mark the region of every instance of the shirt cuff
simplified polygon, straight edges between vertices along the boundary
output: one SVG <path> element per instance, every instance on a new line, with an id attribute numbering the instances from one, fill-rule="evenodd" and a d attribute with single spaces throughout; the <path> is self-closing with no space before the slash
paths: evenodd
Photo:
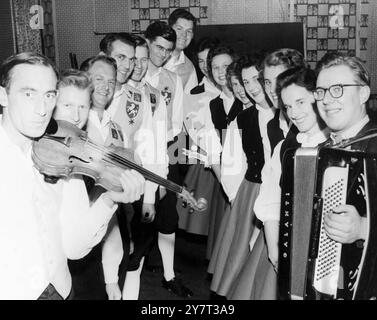
<path id="1" fill-rule="evenodd" d="M 144 199 L 143 201 L 144 203 L 153 204 L 155 203 L 155 194 L 158 187 L 158 185 L 152 182 L 148 181 L 146 181 L 145 186 Z"/>

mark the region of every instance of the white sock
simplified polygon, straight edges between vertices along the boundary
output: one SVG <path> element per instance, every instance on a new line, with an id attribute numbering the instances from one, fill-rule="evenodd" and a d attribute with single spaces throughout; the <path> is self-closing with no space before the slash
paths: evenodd
<path id="1" fill-rule="evenodd" d="M 171 280 L 175 277 L 174 268 L 174 257 L 175 237 L 175 233 L 171 234 L 163 234 L 159 232 L 158 235 L 158 246 L 161 254 L 163 265 L 164 273 L 164 277 L 166 281 L 170 281 Z"/>
<path id="2" fill-rule="evenodd" d="M 140 260 L 140 265 L 138 269 L 134 271 L 127 271 L 126 276 L 122 292 L 122 299 L 125 300 L 138 300 L 139 296 L 140 286 L 140 275 L 143 267 L 144 261 L 144 257 Z"/>

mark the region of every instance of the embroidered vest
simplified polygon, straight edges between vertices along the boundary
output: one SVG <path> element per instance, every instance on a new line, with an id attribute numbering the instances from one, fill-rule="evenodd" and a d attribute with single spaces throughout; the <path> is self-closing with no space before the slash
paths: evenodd
<path id="1" fill-rule="evenodd" d="M 165 69 L 162 69 L 160 74 L 157 88 L 161 93 L 167 107 L 167 115 L 168 121 L 167 128 L 169 132 L 172 128 L 172 114 L 173 108 L 180 108 L 183 106 L 173 106 L 173 103 L 175 95 L 176 89 L 177 79 L 177 75 Z"/>
<path id="2" fill-rule="evenodd" d="M 115 122 L 119 125 L 125 137 L 127 147 L 133 148 L 134 135 L 141 126 L 144 116 L 144 99 L 143 95 L 141 91 L 127 84 L 126 83 L 123 90 L 122 95 L 119 102 L 118 109 L 113 118 Z"/>
<path id="3" fill-rule="evenodd" d="M 150 100 L 149 101 L 152 113 L 153 116 L 156 110 L 159 106 L 160 102 L 160 94 L 159 90 L 152 86 L 147 82 L 146 82 L 144 86 L 146 99 Z"/>

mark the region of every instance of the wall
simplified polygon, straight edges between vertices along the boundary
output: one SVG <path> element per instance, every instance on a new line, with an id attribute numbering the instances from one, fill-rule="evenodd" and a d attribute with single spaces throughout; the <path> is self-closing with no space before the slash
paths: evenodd
<path id="1" fill-rule="evenodd" d="M 69 52 L 75 53 L 79 64 L 87 58 L 97 54 L 99 50 L 99 43 L 104 36 L 103 33 L 112 32 L 129 31 L 128 4 L 128 0 L 55 0 L 56 24 L 57 36 L 56 34 L 59 56 L 57 64 L 60 69 L 70 68 Z M 95 34 L 94 31 L 102 34 Z"/>
<path id="2" fill-rule="evenodd" d="M 0 63 L 9 56 L 13 54 L 15 50 L 15 45 L 13 35 L 10 0 L 5 1 L 0 1 L 0 45 L 1 50 L 0 51 Z"/>
<path id="3" fill-rule="evenodd" d="M 289 15 L 288 8 L 289 0 L 235 0 L 231 1 L 215 0 L 208 0 L 208 9 L 209 15 L 208 24 L 228 24 L 251 23 L 264 23 L 285 22 L 289 22 Z"/>
<path id="4" fill-rule="evenodd" d="M 131 31 L 134 33 L 142 33 L 152 21 L 157 20 L 167 21 L 168 18 L 171 12 L 178 8 L 184 8 L 192 13 L 198 20 L 198 24 L 206 24 L 208 19 L 208 3 L 214 0 L 131 0 Z"/>
<path id="5" fill-rule="evenodd" d="M 377 1 L 369 1 L 369 23 L 368 42 L 367 65 L 371 75 L 371 88 L 372 93 L 377 94 L 377 39 L 376 35 L 377 25 Z M 377 112 L 377 107 L 376 110 Z"/>
<path id="6" fill-rule="evenodd" d="M 60 69 L 70 68 L 69 56 L 70 52 L 76 53 L 79 64 L 88 57 L 97 53 L 100 40 L 104 35 L 94 35 L 94 30 L 102 32 L 121 31 L 142 32 L 151 20 L 157 19 L 166 20 L 166 14 L 178 7 L 188 8 L 196 17 L 200 18 L 200 24 L 262 23 L 267 22 L 288 22 L 288 6 L 289 0 L 236 0 L 230 1 L 216 0 L 101 0 L 55 0 L 56 16 L 57 44 L 59 55 L 57 63 Z M 94 5 L 101 6 L 101 9 L 107 9 L 102 17 L 96 12 L 97 19 L 102 23 L 102 29 L 94 25 Z M 108 25 L 103 25 L 110 22 L 117 27 L 122 26 L 122 30 L 112 30 Z M 130 19 L 127 19 L 128 9 L 130 13 Z M 120 17 L 124 17 L 123 21 L 119 21 Z M 129 20 L 127 25 L 126 20 Z"/>

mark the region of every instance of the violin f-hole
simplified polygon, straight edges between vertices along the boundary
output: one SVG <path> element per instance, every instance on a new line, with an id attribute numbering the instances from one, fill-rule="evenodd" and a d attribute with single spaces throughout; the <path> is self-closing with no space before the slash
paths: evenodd
<path id="1" fill-rule="evenodd" d="M 89 161 L 85 161 L 84 159 L 74 156 L 69 156 L 69 161 L 72 163 L 74 159 L 75 159 L 82 162 L 89 164 L 91 162 Z"/>

